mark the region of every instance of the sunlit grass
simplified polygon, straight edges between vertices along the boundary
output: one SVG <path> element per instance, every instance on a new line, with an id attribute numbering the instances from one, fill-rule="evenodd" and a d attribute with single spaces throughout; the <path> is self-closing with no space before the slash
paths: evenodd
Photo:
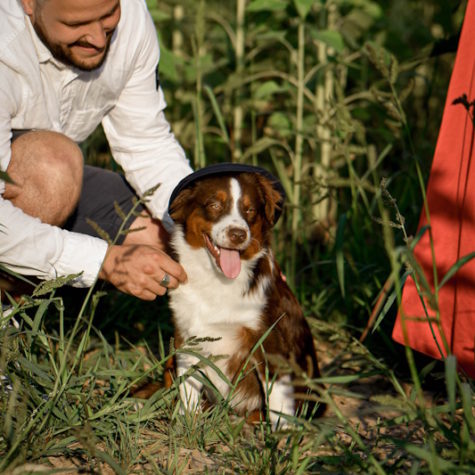
<path id="1" fill-rule="evenodd" d="M 63 353 L 75 325 L 67 311 L 62 309 L 60 296 L 33 301 L 18 307 L 8 316 L 22 323 L 19 329 L 8 325 L 0 331 L 1 344 L 0 371 L 9 378 L 12 389 L 0 394 L 0 468 L 12 470 L 25 465 L 74 467 L 92 471 L 104 470 L 108 466 L 116 473 L 317 473 L 325 472 L 348 473 L 439 473 L 473 473 L 475 423 L 473 409 L 473 384 L 457 376 L 452 359 L 447 360 L 445 373 L 431 375 L 439 380 L 439 390 L 426 390 L 422 406 L 410 380 L 399 378 L 389 366 L 339 326 L 310 319 L 316 337 L 324 375 L 320 381 L 306 381 L 317 390 L 323 381 L 325 388 L 321 395 L 330 408 L 323 418 L 312 421 L 294 420 L 289 430 L 273 432 L 269 424 L 250 425 L 235 415 L 225 399 L 203 412 L 181 414 L 176 388 L 161 388 L 147 401 L 131 397 L 130 390 L 148 381 L 161 381 L 168 352 L 160 355 L 164 339 L 157 322 L 155 335 L 138 332 L 133 342 L 117 335 L 117 340 L 108 341 L 104 333 L 90 324 L 91 318 L 101 318 L 86 310 L 87 315 L 77 326 L 77 335 L 67 355 Z M 62 312 L 68 322 L 63 335 L 57 324 Z M 421 381 L 427 377 L 431 368 L 422 368 L 419 373 Z M 62 365 L 64 370 L 59 392 L 57 372 Z"/>

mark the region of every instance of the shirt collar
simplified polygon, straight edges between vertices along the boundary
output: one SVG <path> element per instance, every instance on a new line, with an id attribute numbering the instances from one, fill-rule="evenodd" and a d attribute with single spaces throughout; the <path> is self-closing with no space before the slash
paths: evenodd
<path id="1" fill-rule="evenodd" d="M 38 36 L 33 26 L 29 17 L 25 14 L 25 21 L 38 57 L 39 63 L 42 64 L 50 62 L 56 66 L 59 70 L 72 69 L 54 57 L 51 52 Z"/>
<path id="2" fill-rule="evenodd" d="M 52 54 L 48 48 L 46 47 L 38 36 L 33 26 L 29 17 L 25 14 L 25 22 L 30 35 L 40 63 L 44 63 L 48 61 L 53 58 Z"/>

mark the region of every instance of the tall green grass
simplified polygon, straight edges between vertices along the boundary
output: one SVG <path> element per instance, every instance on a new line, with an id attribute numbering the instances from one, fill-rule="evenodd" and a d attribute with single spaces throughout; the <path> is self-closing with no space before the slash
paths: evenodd
<path id="1" fill-rule="evenodd" d="M 331 345 L 331 359 L 325 366 L 324 376 L 318 381 L 306 381 L 318 391 L 322 382 L 327 389 L 320 395 L 329 404 L 331 413 L 322 419 L 312 421 L 294 420 L 289 430 L 273 432 L 268 424 L 249 427 L 243 419 L 233 416 L 227 400 L 221 400 L 208 412 L 181 415 L 175 388 L 159 389 L 149 400 L 143 401 L 132 397 L 130 391 L 141 382 L 161 380 L 168 355 L 167 330 L 156 326 L 154 334 L 146 336 L 144 330 L 112 338 L 90 322 L 101 318 L 97 304 L 99 296 L 93 298 L 83 315 L 70 319 L 61 298 L 51 296 L 34 299 L 16 308 L 10 316 L 22 322 L 19 330 L 12 326 L 2 330 L 1 370 L 11 381 L 12 389 L 1 394 L 0 470 L 27 474 L 29 467 L 61 467 L 93 473 L 111 469 L 116 473 L 301 473 L 473 473 L 474 441 L 473 386 L 456 375 L 453 358 L 448 358 L 440 382 L 446 385 L 446 395 L 436 399 L 426 392 L 422 403 L 411 384 L 399 378 L 386 362 L 376 357 L 347 332 L 337 325 L 310 320 L 318 341 Z M 418 375 L 423 380 L 433 368 L 425 367 Z M 106 309 L 123 306 L 120 301 Z M 150 314 L 141 321 L 151 320 Z"/>
<path id="2" fill-rule="evenodd" d="M 453 54 L 433 54 L 459 28 L 464 4 L 455 9 L 451 2 L 374 1 L 240 0 L 226 4 L 212 0 L 148 0 L 149 8 L 156 22 L 161 42 L 160 78 L 169 103 L 168 118 L 195 167 L 226 160 L 258 164 L 274 171 L 282 180 L 289 199 L 275 234 L 275 248 L 289 281 L 300 299 L 317 340 L 324 377 L 304 382 L 317 391 L 330 408 L 326 417 L 315 421 L 293 420 L 290 429 L 273 432 L 268 424 L 252 426 L 233 414 L 228 400 L 222 399 L 207 412 L 183 415 L 179 410 L 176 387 L 160 389 L 146 402 L 132 395 L 144 382 L 162 382 L 165 362 L 175 352 L 166 298 L 154 303 L 139 302 L 108 288 L 95 287 L 86 293 L 66 288 L 64 279 L 44 284 L 0 316 L 0 374 L 6 377 L 0 391 L 0 473 L 29 473 L 36 469 L 74 473 L 320 473 L 475 474 L 474 382 L 456 373 L 453 356 L 438 364 L 395 346 L 389 336 L 407 262 L 412 263 L 411 241 L 424 200 L 424 187 L 437 134 Z M 110 164 L 104 137 L 99 129 L 83 149 L 90 163 Z M 392 287 L 365 344 L 358 342 L 377 297 L 389 276 Z M 200 342 L 192 342 L 187 351 L 195 351 Z"/>

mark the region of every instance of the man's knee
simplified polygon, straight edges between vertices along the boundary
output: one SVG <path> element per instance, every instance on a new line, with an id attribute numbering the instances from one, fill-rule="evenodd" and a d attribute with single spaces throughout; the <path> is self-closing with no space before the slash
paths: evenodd
<path id="1" fill-rule="evenodd" d="M 14 205 L 20 208 L 26 213 L 39 218 L 44 222 L 56 225 L 62 225 L 74 210 L 77 204 L 81 190 L 84 163 L 81 151 L 74 141 L 59 133 L 48 131 L 32 131 L 21 135 L 12 142 L 12 157 L 7 172 L 15 184 L 7 184 L 4 195 L 5 199 L 11 200 Z"/>

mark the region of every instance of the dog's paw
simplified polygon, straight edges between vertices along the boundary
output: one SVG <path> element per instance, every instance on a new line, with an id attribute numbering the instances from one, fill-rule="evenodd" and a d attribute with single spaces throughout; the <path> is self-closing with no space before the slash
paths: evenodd
<path id="1" fill-rule="evenodd" d="M 187 412 L 189 413 L 193 413 L 201 410 L 201 384 L 194 380 L 189 378 L 181 384 L 179 388 L 181 404 L 180 405 L 180 413 L 183 414 Z"/>
<path id="2" fill-rule="evenodd" d="M 290 429 L 292 427 L 292 423 L 287 419 L 286 414 L 271 412 L 270 410 L 269 417 L 271 426 L 273 431 Z"/>

